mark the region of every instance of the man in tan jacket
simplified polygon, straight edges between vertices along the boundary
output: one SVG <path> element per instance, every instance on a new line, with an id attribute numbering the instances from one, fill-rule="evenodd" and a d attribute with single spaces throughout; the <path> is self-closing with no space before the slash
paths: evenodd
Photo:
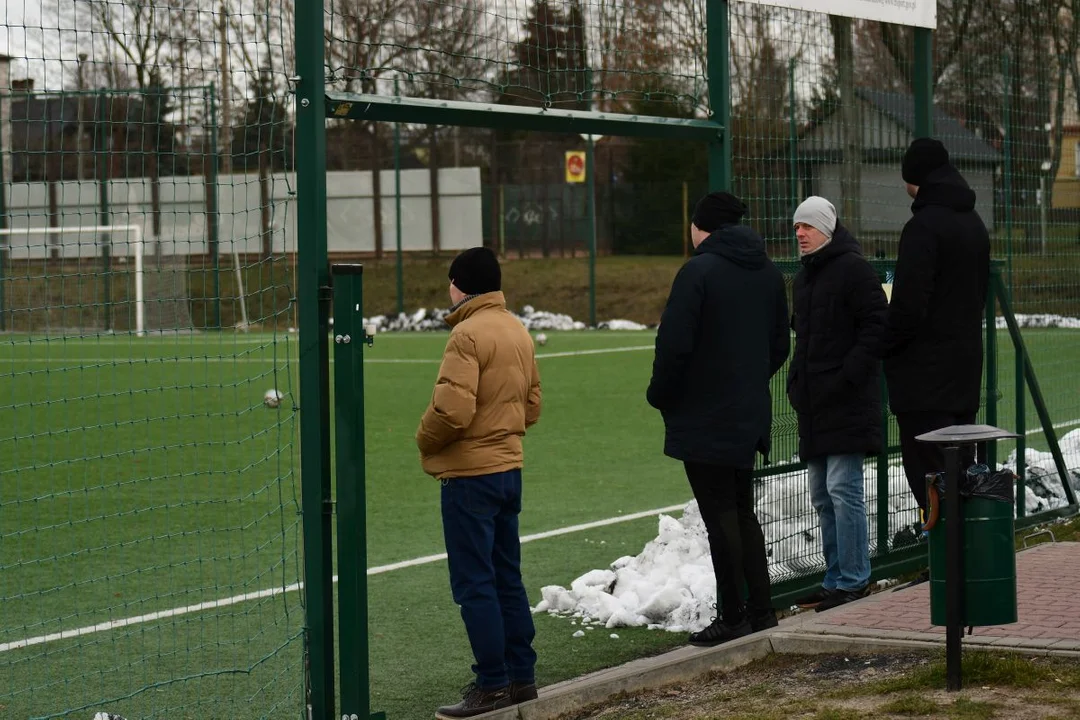
<path id="1" fill-rule="evenodd" d="M 451 263 L 449 292 L 453 306 L 445 321 L 452 327 L 431 401 L 415 434 L 424 471 L 442 481 L 442 515 L 453 598 L 460 608 L 476 662 L 472 669 L 476 677 L 458 704 L 437 709 L 436 718 L 467 718 L 537 697 L 534 670 L 536 655 L 531 646 L 535 631 L 521 574 L 518 518 L 521 508 L 523 452 L 522 441 L 525 431 L 539 419 L 541 404 L 540 382 L 532 340 L 522 323 L 506 309 L 498 260 L 490 250 L 480 247 L 464 251 Z"/>

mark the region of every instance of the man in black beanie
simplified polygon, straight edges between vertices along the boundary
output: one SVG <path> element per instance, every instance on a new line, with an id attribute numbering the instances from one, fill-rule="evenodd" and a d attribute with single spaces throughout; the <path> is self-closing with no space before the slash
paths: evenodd
<path id="1" fill-rule="evenodd" d="M 424 471 L 441 481 L 441 509 L 452 593 L 462 615 L 475 660 L 475 681 L 468 686 L 460 703 L 437 709 L 436 718 L 466 718 L 536 698 L 534 628 L 528 599 L 521 575 L 518 518 L 521 508 L 523 453 L 522 436 L 539 418 L 541 406 L 540 379 L 530 335 L 519 320 L 507 311 L 498 260 L 490 249 L 479 247 L 464 251 L 454 259 L 449 269 L 451 310 L 445 321 L 452 327 L 432 397 L 415 436 Z"/>
<path id="2" fill-rule="evenodd" d="M 770 379 L 783 366 L 790 348 L 789 318 L 783 277 L 767 256 L 764 240 L 752 229 L 739 223 L 747 209 L 740 200 L 727 192 L 708 194 L 697 203 L 690 232 L 696 252 L 675 277 L 657 334 L 652 375 L 646 396 L 649 404 L 661 411 L 666 427 L 664 454 L 682 461 L 709 537 L 720 611 L 710 624 L 689 636 L 690 644 L 710 647 L 775 625 L 764 537 L 754 509 L 753 469 L 756 452 L 768 456 L 771 427 Z M 744 583 L 749 597 L 742 597 Z"/>
<path id="3" fill-rule="evenodd" d="M 990 243 L 986 227 L 975 209 L 977 196 L 953 164 L 944 145 L 934 138 L 918 138 L 911 143 L 902 161 L 902 177 L 913 201 L 912 214 L 901 234 L 886 330 L 884 368 L 888 386 L 890 405 L 898 421 L 905 473 L 919 508 L 926 508 L 925 474 L 945 469 L 943 453 L 937 446 L 915 441 L 917 435 L 951 425 L 973 423 L 979 406 L 983 356 L 982 328 L 989 277 Z M 974 461 L 974 451 L 970 448 L 964 463 Z"/>

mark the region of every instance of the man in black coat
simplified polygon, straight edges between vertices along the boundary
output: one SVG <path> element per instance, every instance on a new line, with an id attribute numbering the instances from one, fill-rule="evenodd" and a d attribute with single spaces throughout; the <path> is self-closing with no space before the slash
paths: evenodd
<path id="1" fill-rule="evenodd" d="M 854 236 L 838 222 L 835 207 L 825 198 L 810 196 L 795 210 L 794 223 L 803 267 L 795 278 L 793 292 L 793 325 L 796 337 L 795 350 L 789 369 L 788 396 L 798 418 L 800 458 L 807 464 L 811 502 L 818 514 L 826 571 L 821 588 L 796 602 L 800 607 L 827 610 L 862 597 L 868 588 L 870 573 L 867 517 L 864 496 L 863 462 L 867 454 L 879 452 L 882 442 L 882 417 L 879 355 L 888 303 L 878 276 L 864 256 Z"/>
<path id="2" fill-rule="evenodd" d="M 713 193 L 702 198 L 696 206 L 690 235 L 696 251 L 676 276 L 657 332 L 654 365 L 646 400 L 663 414 L 666 429 L 665 454 L 682 461 L 708 533 L 721 610 L 711 625 L 689 637 L 692 644 L 710 646 L 776 625 L 763 534 L 754 509 L 753 468 L 756 452 L 769 453 L 772 404 L 768 381 L 785 363 L 790 345 L 787 304 L 783 277 L 767 257 L 764 241 L 751 228 L 738 224 L 747 208 L 729 193 Z M 748 590 L 748 603 L 744 603 L 742 589 L 744 581 Z"/>
<path id="3" fill-rule="evenodd" d="M 979 404 L 983 357 L 982 331 L 989 277 L 990 243 L 987 229 L 975 209 L 976 195 L 950 161 L 948 152 L 938 139 L 918 138 L 910 145 L 903 160 L 902 175 L 912 199 L 913 217 L 906 223 L 901 235 L 887 325 L 884 355 L 890 405 L 898 421 L 905 473 L 920 508 L 926 509 L 925 474 L 944 470 L 944 456 L 938 446 L 917 442 L 915 436 L 950 425 L 974 423 Z M 964 459 L 965 466 L 974 460 L 974 448 L 969 448 Z"/>

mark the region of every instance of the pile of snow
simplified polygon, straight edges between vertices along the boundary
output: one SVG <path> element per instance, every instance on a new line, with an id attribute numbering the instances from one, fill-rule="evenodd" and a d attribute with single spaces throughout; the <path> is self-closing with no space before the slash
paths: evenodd
<path id="1" fill-rule="evenodd" d="M 572 581 L 568 588 L 554 585 L 541 588 L 542 599 L 533 612 L 573 617 L 587 628 L 597 624 L 609 628 L 639 626 L 676 632 L 700 631 L 716 616 L 716 590 L 707 535 L 695 500 L 684 507 L 681 518 L 659 515 L 657 536 L 636 556 L 619 557 L 606 569 L 593 570 Z M 821 544 L 816 514 L 810 504 L 806 471 L 772 477 L 758 485 L 756 505 L 769 552 L 770 574 L 774 582 L 822 570 Z M 1067 504 L 1050 454 L 1028 449 L 1026 509 L 1029 514 Z M 917 541 L 912 527 L 919 517 L 901 463 L 889 466 L 889 541 L 896 546 Z M 875 461 L 868 461 L 864 471 L 870 546 L 877 543 L 877 488 Z M 1080 469 L 1080 429 L 1062 437 L 1061 446 L 1068 467 Z M 1071 470 L 1073 487 L 1080 487 L 1080 472 Z M 1015 451 L 1003 466 L 1015 470 Z"/>
<path id="2" fill-rule="evenodd" d="M 363 320 L 364 325 L 373 325 L 377 332 L 409 332 L 442 331 L 449 330 L 444 318 L 449 314 L 449 309 L 436 309 L 430 310 L 422 308 L 410 314 L 401 313 L 395 316 L 379 315 Z M 584 322 L 574 320 L 570 315 L 535 310 L 532 306 L 525 306 L 520 314 L 514 313 L 527 329 L 534 331 L 575 331 L 588 329 Z M 597 323 L 597 329 L 604 330 L 640 331 L 650 329 L 645 325 L 622 318 Z"/>
<path id="3" fill-rule="evenodd" d="M 1025 508 L 1028 515 L 1068 505 L 1060 477 L 1051 453 L 1027 448 L 1025 454 L 1026 469 L 1025 476 Z M 1059 439 L 1059 446 L 1066 466 L 1069 470 L 1071 487 L 1080 491 L 1080 430 L 1074 430 Z M 1014 449 L 1002 466 L 1015 472 L 1017 465 L 1017 453 Z"/>
<path id="4" fill-rule="evenodd" d="M 1019 328 L 1051 328 L 1080 329 L 1080 318 L 1067 317 L 1058 315 L 1044 314 L 1019 314 L 1015 316 Z M 996 317 L 996 328 L 1000 330 L 1007 329 L 1008 326 L 1004 317 Z"/>

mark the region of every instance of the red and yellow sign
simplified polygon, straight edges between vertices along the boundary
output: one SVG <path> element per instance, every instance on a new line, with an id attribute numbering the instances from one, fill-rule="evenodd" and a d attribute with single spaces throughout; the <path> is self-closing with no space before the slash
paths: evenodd
<path id="1" fill-rule="evenodd" d="M 567 183 L 581 183 L 586 181 L 586 153 L 583 151 L 567 151 L 565 155 L 565 179 Z"/>

